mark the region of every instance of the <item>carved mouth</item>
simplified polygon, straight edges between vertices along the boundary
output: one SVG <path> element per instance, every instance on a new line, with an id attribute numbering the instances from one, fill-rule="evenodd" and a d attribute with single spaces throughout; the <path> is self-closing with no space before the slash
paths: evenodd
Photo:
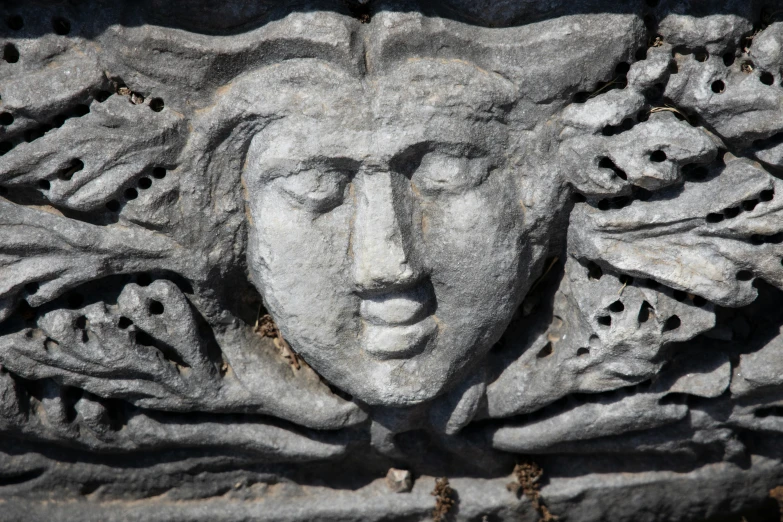
<path id="1" fill-rule="evenodd" d="M 366 322 L 363 345 L 366 351 L 375 358 L 383 359 L 406 358 L 422 352 L 437 329 L 437 325 L 431 314 L 434 308 L 431 294 L 426 287 L 419 286 L 401 291 L 395 291 L 364 298 L 360 305 L 360 315 Z"/>
<path id="2" fill-rule="evenodd" d="M 430 293 L 422 285 L 408 290 L 390 292 L 365 298 L 360 305 L 360 315 L 370 324 L 382 326 L 412 325 L 430 314 Z"/>

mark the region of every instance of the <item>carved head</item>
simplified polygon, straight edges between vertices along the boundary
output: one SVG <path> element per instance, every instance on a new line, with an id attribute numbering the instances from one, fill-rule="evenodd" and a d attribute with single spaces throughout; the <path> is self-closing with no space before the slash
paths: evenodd
<path id="1" fill-rule="evenodd" d="M 243 172 L 250 219 L 248 260 L 254 281 L 287 339 L 322 376 L 366 403 L 400 406 L 430 400 L 470 370 L 501 335 L 530 284 L 531 273 L 546 251 L 530 242 L 531 221 L 526 219 L 522 198 L 522 173 L 512 154 L 516 147 L 504 119 L 516 93 L 513 85 L 502 77 L 461 61 L 414 60 L 372 81 L 361 81 L 325 64 L 297 64 L 262 74 L 264 83 L 273 74 L 285 109 L 252 138 Z M 268 86 L 252 88 L 260 96 L 270 96 Z"/>

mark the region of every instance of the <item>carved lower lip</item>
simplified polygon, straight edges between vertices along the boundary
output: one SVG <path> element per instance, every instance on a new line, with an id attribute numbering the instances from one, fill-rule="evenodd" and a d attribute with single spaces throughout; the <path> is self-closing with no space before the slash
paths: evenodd
<path id="1" fill-rule="evenodd" d="M 433 317 L 430 316 L 413 325 L 391 326 L 367 324 L 363 334 L 363 346 L 366 352 L 378 359 L 390 359 L 409 358 L 422 352 L 426 347 L 428 342 L 437 331 L 437 325 Z"/>

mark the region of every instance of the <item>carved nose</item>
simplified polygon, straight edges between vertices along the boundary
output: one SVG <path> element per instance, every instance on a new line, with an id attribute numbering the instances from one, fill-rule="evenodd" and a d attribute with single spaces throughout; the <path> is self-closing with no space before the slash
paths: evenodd
<path id="1" fill-rule="evenodd" d="M 388 173 L 375 173 L 360 176 L 357 180 L 357 205 L 353 228 L 352 246 L 354 281 L 360 291 L 382 290 L 386 291 L 408 286 L 420 277 L 410 257 L 410 215 L 404 192 L 401 182 Z"/>

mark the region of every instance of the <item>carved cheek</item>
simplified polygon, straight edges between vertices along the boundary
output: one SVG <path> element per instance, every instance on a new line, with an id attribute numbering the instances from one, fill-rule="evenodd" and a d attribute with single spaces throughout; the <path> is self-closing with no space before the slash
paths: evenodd
<path id="1" fill-rule="evenodd" d="M 274 191 L 267 191 L 251 206 L 253 221 L 250 227 L 250 242 L 251 252 L 248 259 L 251 270 L 258 275 L 258 284 L 270 306 L 270 311 L 279 318 L 284 327 L 288 324 L 294 327 L 296 317 L 308 318 L 312 323 L 314 314 L 329 323 L 336 321 L 335 316 L 352 306 L 346 290 L 351 285 L 346 279 L 349 272 L 348 266 L 350 207 L 340 207 L 322 215 L 316 215 L 291 205 L 288 201 L 275 195 Z"/>

